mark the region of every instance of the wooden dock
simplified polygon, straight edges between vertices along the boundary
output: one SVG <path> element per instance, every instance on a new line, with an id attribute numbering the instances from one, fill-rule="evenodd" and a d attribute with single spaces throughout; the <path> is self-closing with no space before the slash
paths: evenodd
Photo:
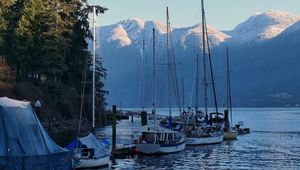
<path id="1" fill-rule="evenodd" d="M 136 148 L 134 144 L 118 144 L 117 143 L 116 148 L 114 152 L 112 152 L 112 156 L 122 156 L 135 154 L 135 148 Z"/>

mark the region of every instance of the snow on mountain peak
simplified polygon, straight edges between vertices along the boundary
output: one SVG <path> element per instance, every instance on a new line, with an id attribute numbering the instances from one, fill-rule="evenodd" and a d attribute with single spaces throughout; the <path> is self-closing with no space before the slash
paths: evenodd
<path id="1" fill-rule="evenodd" d="M 224 33 L 213 27 L 209 25 L 207 25 L 207 29 L 209 37 L 209 38 L 213 38 L 217 40 L 219 44 L 221 42 L 222 42 L 226 39 L 230 37 L 230 36 Z M 201 26 L 202 28 L 202 25 Z"/>
<path id="2" fill-rule="evenodd" d="M 133 33 L 139 33 L 144 27 L 145 21 L 142 20 L 137 18 L 133 18 L 135 19 L 130 19 L 124 20 L 119 22 L 118 24 L 122 25 L 124 29 L 128 32 Z"/>
<path id="3" fill-rule="evenodd" d="M 161 34 L 165 34 L 167 33 L 167 29 L 166 25 L 159 21 L 146 21 L 145 25 L 145 29 L 148 30 L 152 30 L 152 28 L 155 28 L 158 33 Z"/>
<path id="4" fill-rule="evenodd" d="M 131 19 L 127 19 L 119 22 L 119 24 L 120 24 L 127 28 L 134 27 L 138 27 L 143 28 L 144 26 L 144 22 L 146 22 L 138 18 L 133 18 Z"/>
<path id="5" fill-rule="evenodd" d="M 102 34 L 108 43 L 112 43 L 118 47 L 122 47 L 134 44 L 141 47 L 141 43 L 144 37 L 147 43 L 152 40 L 152 29 L 155 28 L 156 30 L 158 43 L 162 43 L 166 41 L 167 28 L 165 24 L 159 21 L 145 21 L 140 19 L 134 18 L 136 19 L 129 19 L 121 21 L 116 24 L 111 25 L 102 27 Z M 203 25 L 199 24 L 191 27 L 179 28 L 172 28 L 173 39 L 173 43 L 183 45 L 184 49 L 185 48 L 190 45 L 194 46 L 196 42 L 202 42 L 202 26 Z M 224 33 L 223 33 L 215 28 L 207 25 L 209 39 L 213 48 L 218 45 L 225 40 L 230 37 Z"/>
<path id="6" fill-rule="evenodd" d="M 254 12 L 253 16 L 260 15 L 262 13 L 260 12 L 256 12 L 258 11 Z"/>
<path id="7" fill-rule="evenodd" d="M 292 38 L 293 39 L 298 40 L 298 36 L 295 36 L 294 35 L 299 33 L 300 31 L 300 19 L 299 21 L 295 23 L 283 31 L 278 37 L 282 38 L 291 37 L 290 35 L 294 36 Z"/>
<path id="8" fill-rule="evenodd" d="M 196 26 L 186 28 L 174 29 L 174 36 L 172 37 L 176 37 L 179 38 L 180 44 L 183 45 L 184 48 L 187 48 L 189 46 L 193 47 L 194 45 L 195 47 L 196 43 L 202 44 L 202 24 L 201 24 L 194 25 Z M 221 32 L 217 29 L 211 26 L 207 25 L 207 30 L 210 43 L 211 46 L 213 47 L 217 46 L 228 38 L 229 38 L 229 36 Z"/>
<path id="9" fill-rule="evenodd" d="M 131 40 L 128 36 L 128 35 L 126 31 L 123 27 L 122 25 L 118 24 L 117 27 L 116 27 L 111 31 L 111 35 L 107 41 L 110 43 L 115 43 L 113 42 L 117 43 L 117 46 L 122 47 L 126 46 L 131 44 Z"/>
<path id="10" fill-rule="evenodd" d="M 139 19 L 135 18 L 133 19 L 129 19 L 121 21 L 117 24 L 123 25 L 122 26 L 127 33 L 128 36 L 131 41 L 137 45 L 139 45 L 144 37 L 144 35 L 146 39 L 150 39 L 151 35 L 153 35 L 149 32 L 151 32 L 153 28 L 155 28 L 157 33 L 161 34 L 165 34 L 166 32 L 166 26 L 162 23 L 158 21 L 146 21 Z"/>
<path id="11" fill-rule="evenodd" d="M 287 12 L 275 10 L 270 10 L 270 11 L 261 13 L 256 11 L 252 16 L 242 23 L 236 26 L 234 30 L 222 32 L 211 26 L 207 25 L 209 39 L 212 48 L 217 46 L 226 41 L 231 42 L 236 42 L 244 44 L 264 42 L 264 41 L 275 37 L 283 32 L 286 32 L 300 29 L 300 25 L 292 25 L 299 21 L 300 21 L 300 17 Z M 106 42 L 115 44 L 118 47 L 122 47 L 134 44 L 136 46 L 140 46 L 143 39 L 146 41 L 146 47 L 152 40 L 152 29 L 156 28 L 157 44 L 166 42 L 166 35 L 167 31 L 166 24 L 159 21 L 147 21 L 136 18 L 121 21 L 116 24 L 101 27 L 101 34 Z M 201 45 L 202 39 L 202 25 L 199 24 L 194 26 L 182 28 L 172 28 L 172 32 L 173 44 L 181 46 L 184 48 L 191 46 L 193 47 L 198 41 Z"/>
<path id="12" fill-rule="evenodd" d="M 259 41 L 269 39 L 275 37 L 287 28 L 296 22 L 300 19 L 300 17 L 289 13 L 287 12 L 275 10 L 270 10 L 270 11 L 263 13 L 257 13 L 257 12 L 244 22 L 240 24 L 232 31 L 230 33 L 234 40 L 239 41 L 249 42 L 250 41 Z"/>
<path id="13" fill-rule="evenodd" d="M 291 32 L 298 31 L 300 30 L 300 19 L 299 21 L 295 23 L 287 29 L 286 30 L 287 32 Z"/>

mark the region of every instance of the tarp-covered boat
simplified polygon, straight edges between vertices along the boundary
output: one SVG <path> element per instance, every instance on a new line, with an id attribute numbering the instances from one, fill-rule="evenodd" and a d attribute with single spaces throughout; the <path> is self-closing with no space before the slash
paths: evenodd
<path id="1" fill-rule="evenodd" d="M 5 97 L 1 97 L 0 100 L 0 169 L 57 169 L 62 170 L 71 168 L 71 152 L 58 146 L 49 136 L 41 124 L 33 110 L 30 102 L 16 100 Z"/>

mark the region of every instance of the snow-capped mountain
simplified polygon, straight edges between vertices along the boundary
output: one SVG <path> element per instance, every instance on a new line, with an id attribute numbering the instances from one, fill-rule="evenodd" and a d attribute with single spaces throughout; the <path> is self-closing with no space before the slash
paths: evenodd
<path id="1" fill-rule="evenodd" d="M 248 19 L 235 27 L 232 31 L 221 31 L 211 26 L 207 25 L 210 44 L 212 48 L 218 46 L 224 42 L 246 44 L 268 40 L 277 36 L 295 23 L 300 20 L 300 16 L 295 15 L 287 12 L 275 10 L 271 10 L 263 13 L 256 13 Z M 150 44 L 152 37 L 152 29 L 155 27 L 157 43 L 160 46 L 166 43 L 166 24 L 158 21 L 147 21 L 135 18 L 136 19 L 130 19 L 124 20 L 112 25 L 101 27 L 101 33 L 104 37 L 101 38 L 103 44 L 109 44 L 115 47 L 120 48 L 131 45 L 140 46 L 143 39 Z M 190 27 L 178 28 L 172 28 L 173 42 L 174 46 L 184 49 L 189 49 L 189 47 L 202 46 L 202 29 L 201 23 Z"/>
<path id="2" fill-rule="evenodd" d="M 295 33 L 300 31 L 300 19 L 299 21 L 295 23 L 282 32 L 280 36 L 279 34 L 279 36 L 283 37 L 287 35 Z M 299 37 L 294 37 L 297 38 Z"/>
<path id="3" fill-rule="evenodd" d="M 114 44 L 118 47 L 123 47 L 131 44 L 132 42 L 128 35 L 126 31 L 123 27 L 122 25 L 118 24 L 111 32 L 111 36 L 107 40 L 108 43 L 116 43 Z"/>
<path id="4" fill-rule="evenodd" d="M 166 26 L 164 26 L 161 22 L 157 21 L 146 21 L 139 19 L 127 19 L 129 20 L 125 20 L 118 23 L 121 24 L 127 32 L 129 36 L 129 37 L 135 45 L 139 45 L 143 39 L 144 38 L 149 40 L 152 34 L 152 29 L 154 28 L 159 36 L 166 33 Z"/>
<path id="5" fill-rule="evenodd" d="M 146 21 L 139 19 L 127 19 L 129 20 L 124 20 L 112 25 L 106 26 L 101 27 L 101 35 L 106 35 L 102 39 L 102 44 L 110 44 L 116 47 L 120 48 L 126 46 L 133 45 L 140 46 L 143 39 L 147 42 L 150 42 L 152 39 L 152 29 L 155 28 L 156 34 L 157 43 L 161 45 L 166 43 L 166 39 L 167 29 L 166 25 L 158 21 Z M 179 46 L 183 47 L 184 49 L 188 46 L 193 46 L 198 45 L 195 43 L 200 43 L 201 46 L 202 38 L 202 34 L 201 23 L 191 27 L 181 28 L 172 28 L 172 35 L 173 44 Z M 229 36 L 222 32 L 211 26 L 207 26 L 209 37 L 210 42 L 212 47 L 218 46 L 221 43 L 226 40 Z"/>
<path id="6" fill-rule="evenodd" d="M 216 71 L 217 90 L 219 98 L 226 96 L 223 85 L 226 85 L 222 71 L 225 70 L 225 47 L 229 47 L 232 72 L 232 92 L 235 97 L 235 106 L 283 106 L 286 104 L 299 105 L 300 95 L 299 89 L 300 85 L 300 72 L 299 68 L 300 58 L 300 52 L 299 48 L 300 44 L 300 17 L 286 12 L 273 10 L 265 13 L 257 13 L 230 31 L 221 31 L 208 25 L 209 40 L 212 51 L 213 60 Z M 152 50 L 152 29 L 156 28 L 156 40 L 158 64 L 160 68 L 160 73 L 164 71 L 163 65 L 166 57 L 166 24 L 158 21 L 146 21 L 139 19 L 128 19 L 109 26 L 102 26 L 100 30 L 101 49 L 103 61 L 108 74 L 106 82 L 106 86 L 109 91 L 108 100 L 109 103 L 118 103 L 122 101 L 123 106 L 136 107 L 138 96 L 139 82 L 138 78 L 140 73 L 142 40 L 145 39 L 146 43 L 146 50 L 145 54 L 149 65 L 148 71 L 150 70 Z M 202 48 L 202 36 L 201 23 L 190 27 L 178 28 L 172 28 L 172 38 L 176 63 L 180 63 L 178 66 L 178 78 L 184 78 L 185 94 L 191 94 L 195 61 L 195 57 L 199 51 L 195 49 L 199 46 Z M 273 94 L 289 94 L 290 98 L 286 99 L 279 98 L 274 101 L 277 96 Z M 151 80 L 151 76 L 145 79 Z"/>
<path id="7" fill-rule="evenodd" d="M 228 31 L 227 33 L 232 36 L 232 40 L 235 41 L 246 43 L 250 43 L 254 41 L 260 41 L 270 39 L 277 36 L 287 28 L 292 25 L 300 19 L 300 16 L 294 15 L 287 12 L 275 10 L 270 10 L 270 11 L 263 13 L 256 13 L 244 22 L 236 26 L 233 31 Z"/>
<path id="8" fill-rule="evenodd" d="M 197 24 L 197 25 L 190 27 L 183 28 L 179 28 L 173 29 L 172 33 L 173 37 L 173 41 L 181 46 L 185 49 L 189 48 L 187 47 L 192 47 L 192 48 L 196 46 L 200 46 L 201 49 L 202 47 L 202 24 Z M 207 27 L 209 39 L 211 47 L 215 47 L 217 46 L 226 40 L 229 36 L 213 27 L 208 25 Z"/>
<path id="9" fill-rule="evenodd" d="M 128 19 L 119 22 L 115 24 L 106 26 L 102 26 L 100 29 L 101 35 L 104 35 L 104 37 L 101 37 L 102 44 L 106 45 L 107 44 L 112 45 L 115 47 L 120 48 L 131 45 L 136 45 L 140 46 L 141 43 L 144 38 L 147 40 L 151 38 L 152 34 L 152 30 L 154 27 L 158 35 L 161 35 L 166 33 L 166 28 L 161 22 L 155 21 L 146 21 L 139 19 Z"/>

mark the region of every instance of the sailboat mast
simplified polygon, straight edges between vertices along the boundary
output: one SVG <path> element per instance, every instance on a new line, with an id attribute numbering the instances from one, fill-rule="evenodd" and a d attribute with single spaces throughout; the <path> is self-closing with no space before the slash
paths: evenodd
<path id="1" fill-rule="evenodd" d="M 155 30 L 153 27 L 153 84 L 154 90 L 153 105 L 154 109 L 153 107 L 154 111 L 154 126 L 156 126 L 156 105 L 157 107 L 156 102 L 156 58 L 155 43 Z"/>
<path id="2" fill-rule="evenodd" d="M 184 79 L 182 76 L 182 106 L 184 111 L 185 105 L 185 99 L 184 86 Z"/>
<path id="3" fill-rule="evenodd" d="M 213 93 L 215 108 L 217 115 L 219 114 L 218 109 L 218 105 L 217 101 L 216 90 L 213 72 L 212 62 L 210 48 L 208 38 L 207 28 L 206 23 L 206 19 L 205 21 L 205 30 L 207 31 L 205 31 L 207 39 L 206 38 L 207 44 L 208 57 L 209 61 L 210 73 L 212 85 Z"/>
<path id="4" fill-rule="evenodd" d="M 92 65 L 93 72 L 93 76 L 92 85 L 93 83 L 92 92 L 93 90 L 92 97 L 92 106 L 93 104 L 92 109 L 92 128 L 95 128 L 95 66 L 96 50 L 96 27 L 95 29 L 96 23 L 96 9 L 94 5 L 93 10 L 93 67 Z"/>
<path id="5" fill-rule="evenodd" d="M 198 95 L 199 91 L 199 56 L 197 53 L 196 64 L 196 92 L 195 96 L 196 94 L 195 99 L 195 115 L 198 111 L 198 107 L 199 93 Z"/>
<path id="6" fill-rule="evenodd" d="M 227 109 L 230 113 L 230 121 L 231 125 L 233 123 L 232 120 L 232 110 L 231 95 L 231 89 L 230 74 L 229 58 L 229 52 L 228 48 L 226 48 L 226 52 L 227 64 Z"/>
<path id="7" fill-rule="evenodd" d="M 171 104 L 172 106 L 171 97 L 171 90 L 172 92 L 171 87 L 172 89 L 171 84 L 171 76 L 172 72 L 171 68 L 172 68 L 171 64 L 170 43 L 170 29 L 169 16 L 168 7 L 166 8 L 167 22 L 167 57 L 168 73 L 168 99 L 169 113 L 169 117 L 171 117 Z"/>
<path id="8" fill-rule="evenodd" d="M 145 105 L 145 88 L 143 82 L 144 84 L 144 78 L 142 78 L 146 75 L 144 75 L 145 63 L 145 38 L 144 36 L 142 43 L 142 56 L 141 69 L 140 87 L 141 86 L 140 94 L 141 92 L 140 97 L 141 97 L 140 99 L 142 110 L 143 111 L 144 111 Z"/>
<path id="9" fill-rule="evenodd" d="M 226 76 L 227 80 L 227 111 L 229 111 L 229 70 L 228 55 L 228 48 L 226 48 L 226 59 L 227 73 L 227 78 Z"/>
<path id="10" fill-rule="evenodd" d="M 215 108 L 217 115 L 219 114 L 218 111 L 218 107 L 216 94 L 216 90 L 215 86 L 213 73 L 212 62 L 210 48 L 209 44 L 207 28 L 205 15 L 204 4 L 203 0 L 201 0 L 202 6 L 202 21 L 203 35 L 203 39 L 204 43 L 203 44 L 207 43 L 206 44 L 207 46 L 208 58 L 210 71 L 210 75 L 212 84 L 213 93 Z M 203 50 L 205 52 L 206 50 L 207 49 Z M 207 87 L 206 88 L 207 90 Z"/>
<path id="11" fill-rule="evenodd" d="M 203 57 L 203 72 L 204 90 L 204 94 L 205 100 L 204 98 L 205 109 L 205 113 L 207 116 L 208 112 L 208 103 L 207 90 L 208 82 L 207 84 L 206 69 L 206 44 L 205 27 L 205 22 L 204 5 L 203 0 L 201 0 L 202 10 L 202 41 Z"/>

